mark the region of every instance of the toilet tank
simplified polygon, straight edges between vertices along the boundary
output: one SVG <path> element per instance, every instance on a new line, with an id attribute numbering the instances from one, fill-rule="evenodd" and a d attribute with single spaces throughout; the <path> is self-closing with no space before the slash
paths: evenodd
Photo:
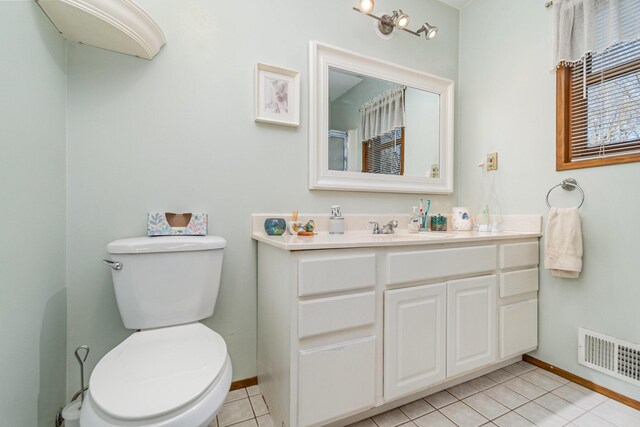
<path id="1" fill-rule="evenodd" d="M 112 277 L 118 306 L 125 327 L 129 329 L 148 329 L 194 322 L 209 317 L 213 314 L 219 289 L 223 256 L 226 240 L 217 236 L 160 236 L 156 237 L 141 237 L 117 240 L 106 245 L 111 261 L 121 263 L 121 270 L 112 269 Z"/>

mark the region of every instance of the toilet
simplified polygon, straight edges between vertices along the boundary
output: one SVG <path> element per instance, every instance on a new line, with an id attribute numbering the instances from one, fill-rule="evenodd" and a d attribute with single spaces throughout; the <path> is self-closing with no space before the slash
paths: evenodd
<path id="1" fill-rule="evenodd" d="M 225 341 L 220 335 L 198 322 L 213 315 L 219 288 L 225 239 L 215 236 L 163 236 L 131 238 L 113 241 L 106 246 L 111 259 L 103 261 L 112 267 L 112 276 L 118 307 L 125 327 L 136 331 L 102 358 L 92 372 L 89 383 L 89 390 L 82 405 L 80 420 L 81 427 L 131 426 L 162 427 L 207 426 L 219 411 L 226 398 L 231 384 L 232 368 Z"/>

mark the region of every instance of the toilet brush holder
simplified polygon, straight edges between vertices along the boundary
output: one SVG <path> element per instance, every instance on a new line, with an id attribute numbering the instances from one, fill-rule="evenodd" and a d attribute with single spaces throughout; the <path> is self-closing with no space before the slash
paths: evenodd
<path id="1" fill-rule="evenodd" d="M 66 405 L 62 410 L 61 415 L 64 422 L 64 427 L 80 427 L 80 422 L 81 400 L 76 400 Z"/>
<path id="2" fill-rule="evenodd" d="M 88 389 L 84 382 L 84 364 L 86 361 L 90 350 L 88 346 L 84 345 L 76 348 L 74 354 L 80 366 L 80 372 L 81 388 L 73 397 L 70 403 L 66 405 L 63 409 L 56 414 L 55 425 L 57 427 L 61 426 L 64 421 L 64 427 L 79 427 L 81 423 L 79 423 L 81 407 L 84 400 L 85 393 Z"/>

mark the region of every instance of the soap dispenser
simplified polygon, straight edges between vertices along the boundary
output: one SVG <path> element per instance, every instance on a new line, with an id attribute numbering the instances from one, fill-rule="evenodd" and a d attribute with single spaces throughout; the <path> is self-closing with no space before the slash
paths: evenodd
<path id="1" fill-rule="evenodd" d="M 331 206 L 331 215 L 329 219 L 329 234 L 344 234 L 344 219 L 341 209 L 339 205 Z"/>
<path id="2" fill-rule="evenodd" d="M 418 233 L 420 228 L 421 221 L 421 217 L 418 211 L 418 207 L 414 206 L 412 212 L 409 217 L 408 230 L 409 233 Z"/>

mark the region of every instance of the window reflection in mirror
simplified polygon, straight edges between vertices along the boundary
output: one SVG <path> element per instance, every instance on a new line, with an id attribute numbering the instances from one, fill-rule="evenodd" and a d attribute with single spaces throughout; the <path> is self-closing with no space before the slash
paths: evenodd
<path id="1" fill-rule="evenodd" d="M 328 161 L 330 170 L 421 177 L 438 177 L 440 155 L 439 151 L 440 139 L 439 122 L 440 95 L 391 82 L 335 68 L 329 67 L 329 110 Z"/>

